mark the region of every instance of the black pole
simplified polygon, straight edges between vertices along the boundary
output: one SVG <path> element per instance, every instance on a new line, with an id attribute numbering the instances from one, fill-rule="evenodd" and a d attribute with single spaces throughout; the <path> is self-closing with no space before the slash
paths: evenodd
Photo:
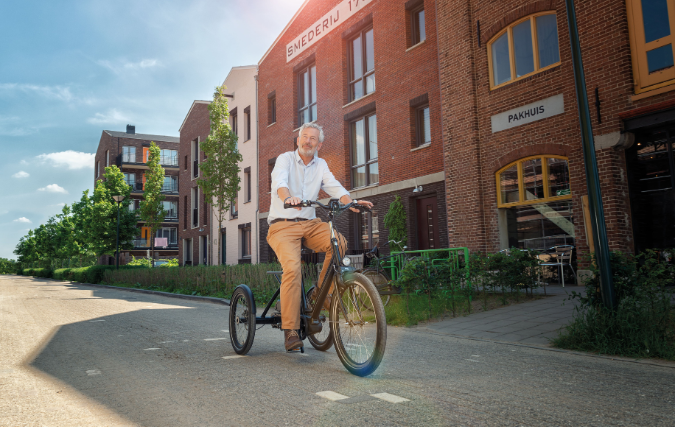
<path id="1" fill-rule="evenodd" d="M 120 211 L 120 202 L 116 202 L 118 203 L 117 218 L 117 227 L 116 248 L 116 269 L 119 269 L 119 231 Z"/>
<path id="2" fill-rule="evenodd" d="M 604 305 L 609 309 L 613 309 L 615 305 L 615 295 L 613 287 L 609 251 L 599 178 L 587 95 L 580 44 L 573 0 L 566 0 L 566 5 L 576 92 L 580 123 L 590 210 L 594 243 L 596 251 L 595 253 L 600 275 L 601 294 Z"/>

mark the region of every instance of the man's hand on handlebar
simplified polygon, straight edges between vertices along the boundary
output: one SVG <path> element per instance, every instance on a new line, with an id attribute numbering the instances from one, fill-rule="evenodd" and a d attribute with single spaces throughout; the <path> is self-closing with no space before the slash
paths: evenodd
<path id="1" fill-rule="evenodd" d="M 302 199 L 298 197 L 290 196 L 292 197 L 287 198 L 284 202 L 285 205 L 299 205 L 302 203 Z M 303 209 L 302 208 L 301 206 L 296 206 L 298 207 L 294 207 L 294 209 L 299 210 Z"/>
<path id="2" fill-rule="evenodd" d="M 371 202 L 363 200 L 359 200 L 358 199 L 357 204 L 366 208 L 369 210 L 372 209 L 373 205 Z M 354 207 L 353 206 L 350 210 L 357 213 L 361 212 L 358 208 Z"/>

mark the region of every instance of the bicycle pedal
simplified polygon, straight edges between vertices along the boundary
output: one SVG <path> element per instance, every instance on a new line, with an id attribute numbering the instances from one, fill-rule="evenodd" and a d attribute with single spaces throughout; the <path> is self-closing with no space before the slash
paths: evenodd
<path id="1" fill-rule="evenodd" d="M 289 353 L 304 353 L 304 346 L 299 348 L 288 350 L 285 352 Z"/>

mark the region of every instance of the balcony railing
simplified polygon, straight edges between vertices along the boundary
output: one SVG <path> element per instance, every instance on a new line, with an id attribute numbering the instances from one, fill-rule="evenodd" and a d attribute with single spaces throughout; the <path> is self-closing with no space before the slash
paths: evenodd
<path id="1" fill-rule="evenodd" d="M 134 246 L 135 249 L 147 249 L 151 248 L 151 243 L 150 239 L 134 239 L 132 242 Z M 178 243 L 176 242 L 169 242 L 167 247 L 165 248 L 172 249 L 177 249 L 178 247 Z M 157 245 L 156 248 L 158 248 Z"/>
<path id="2" fill-rule="evenodd" d="M 177 193 L 178 191 L 178 185 L 177 181 L 172 181 L 174 182 L 165 182 L 162 187 L 161 192 L 166 193 Z"/>
<path id="3" fill-rule="evenodd" d="M 142 182 L 127 182 L 127 184 L 129 184 L 131 188 L 132 192 L 141 192 L 144 190 Z"/>
<path id="4" fill-rule="evenodd" d="M 164 166 L 178 166 L 178 156 L 176 155 L 163 155 L 161 156 L 160 157 L 160 164 Z"/>

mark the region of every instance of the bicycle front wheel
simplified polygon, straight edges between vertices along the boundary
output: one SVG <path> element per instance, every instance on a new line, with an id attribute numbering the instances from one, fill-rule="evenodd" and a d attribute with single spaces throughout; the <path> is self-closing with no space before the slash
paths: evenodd
<path id="1" fill-rule="evenodd" d="M 355 273 L 351 279 L 342 286 L 335 289 L 331 303 L 330 322 L 331 330 L 337 354 L 346 369 L 353 374 L 360 376 L 367 376 L 376 370 L 383 357 L 386 344 L 386 321 L 384 309 L 380 296 L 372 282 L 364 275 Z"/>

